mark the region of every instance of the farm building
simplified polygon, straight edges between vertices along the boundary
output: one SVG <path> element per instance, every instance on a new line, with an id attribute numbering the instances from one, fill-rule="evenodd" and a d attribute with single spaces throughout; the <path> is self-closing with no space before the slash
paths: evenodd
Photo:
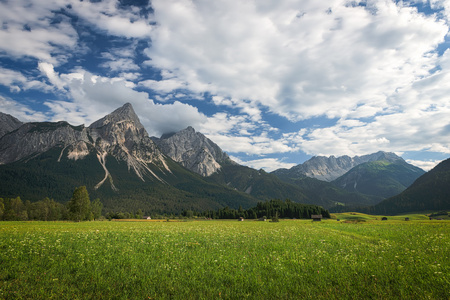
<path id="1" fill-rule="evenodd" d="M 312 220 L 315 221 L 321 221 L 322 217 L 321 213 L 320 215 L 311 215 Z"/>
<path id="2" fill-rule="evenodd" d="M 382 220 L 383 221 L 388 220 L 387 217 L 383 217 Z"/>

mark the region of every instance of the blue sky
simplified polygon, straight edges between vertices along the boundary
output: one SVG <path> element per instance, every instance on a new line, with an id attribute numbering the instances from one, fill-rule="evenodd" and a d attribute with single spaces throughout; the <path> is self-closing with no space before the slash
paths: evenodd
<path id="1" fill-rule="evenodd" d="M 87 126 L 127 102 L 132 104 L 150 135 L 158 136 L 192 126 L 209 137 L 241 164 L 270 171 L 282 167 L 289 168 L 315 155 L 363 155 L 383 150 L 397 153 L 411 163 L 428 170 L 450 155 L 450 41 L 449 33 L 450 1 L 304 1 L 278 0 L 274 1 L 176 0 L 135 1 L 25 0 L 0 0 L 0 111 L 10 114 L 23 121 L 52 121 L 65 120 L 75 125 L 83 124 Z"/>

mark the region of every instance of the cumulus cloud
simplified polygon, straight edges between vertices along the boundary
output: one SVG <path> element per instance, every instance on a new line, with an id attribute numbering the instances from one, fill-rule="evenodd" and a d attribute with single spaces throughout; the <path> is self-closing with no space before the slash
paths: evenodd
<path id="1" fill-rule="evenodd" d="M 428 171 L 435 167 L 435 166 L 441 162 L 442 161 L 436 160 L 429 161 L 413 160 L 406 160 L 407 162 L 420 168 L 426 171 Z"/>
<path id="2" fill-rule="evenodd" d="M 297 164 L 291 163 L 285 163 L 277 159 L 273 158 L 264 158 L 255 160 L 245 161 L 233 156 L 230 156 L 231 159 L 238 163 L 242 165 L 245 165 L 255 169 L 263 169 L 267 172 L 271 172 L 277 169 L 283 168 L 287 168 L 288 169 L 296 165 Z"/>
<path id="3" fill-rule="evenodd" d="M 62 82 L 67 89 L 67 96 L 73 101 L 46 101 L 45 103 L 49 108 L 52 115 L 51 119 L 55 121 L 60 120 L 66 120 L 74 124 L 84 124 L 88 125 L 126 103 L 130 101 L 144 126 L 150 134 L 159 137 L 164 133 L 175 132 L 190 126 L 199 127 L 207 120 L 206 116 L 201 113 L 193 106 L 176 101 L 170 104 L 157 104 L 149 97 L 148 93 L 136 91 L 128 85 L 126 81 L 120 78 L 111 78 L 94 75 L 84 70 L 80 69 L 74 73 L 60 75 L 50 72 L 51 76 L 57 76 L 52 81 Z M 47 69 L 52 70 L 52 66 L 46 66 Z"/>
<path id="4" fill-rule="evenodd" d="M 63 1 L 39 1 L 19 0 L 12 3 L 9 1 L 0 1 L 0 15 L 3 25 L 0 31 L 0 40 L 5 42 L 0 43 L 0 51 L 6 53 L 11 57 L 17 58 L 28 57 L 55 64 L 59 64 L 67 61 L 67 50 L 75 48 L 78 36 L 73 27 L 61 16 L 62 22 L 54 22 L 55 11 L 65 5 Z"/>
<path id="5" fill-rule="evenodd" d="M 48 116 L 41 112 L 37 112 L 29 108 L 28 106 L 13 100 L 14 99 L 7 98 L 0 95 L 0 102 L 1 112 L 9 114 L 15 117 L 23 122 L 37 122 L 44 121 L 48 120 Z"/>
<path id="6" fill-rule="evenodd" d="M 351 111 L 360 103 L 370 103 L 375 111 L 387 107 L 386 96 L 424 76 L 436 65 L 437 55 L 431 53 L 439 43 L 443 42 L 448 30 L 447 26 L 433 16 L 428 16 L 418 13 L 416 9 L 387 1 L 374 1 L 367 7 L 347 5 L 347 1 L 309 2 L 298 3 L 289 1 L 262 2 L 196 1 L 187 1 L 152 1 L 158 26 L 151 32 L 152 44 L 145 53 L 152 59 L 149 63 L 158 68 L 170 70 L 180 80 L 187 83 L 194 90 L 203 88 L 221 97 L 240 100 L 233 103 L 237 107 L 244 99 L 249 104 L 266 106 L 274 113 L 296 120 L 324 114 L 330 117 L 341 117 Z"/>
<path id="7" fill-rule="evenodd" d="M 46 84 L 46 83 L 36 80 L 32 78 L 29 78 L 23 74 L 21 72 L 5 68 L 0 67 L 0 84 L 10 88 L 11 91 L 16 93 L 25 90 L 36 89 L 34 90 L 48 91 L 52 90 L 52 86 Z"/>

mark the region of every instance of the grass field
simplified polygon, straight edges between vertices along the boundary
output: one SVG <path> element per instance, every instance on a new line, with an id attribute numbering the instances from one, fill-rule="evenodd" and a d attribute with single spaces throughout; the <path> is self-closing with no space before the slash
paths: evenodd
<path id="1" fill-rule="evenodd" d="M 239 298 L 266 299 L 450 299 L 450 222 L 414 219 L 408 222 L 400 220 L 379 221 L 368 217 L 366 221 L 356 223 L 332 220 L 317 222 L 302 220 L 283 220 L 278 223 L 250 221 L 145 222 L 0 222 L 0 299 L 235 299 Z"/>

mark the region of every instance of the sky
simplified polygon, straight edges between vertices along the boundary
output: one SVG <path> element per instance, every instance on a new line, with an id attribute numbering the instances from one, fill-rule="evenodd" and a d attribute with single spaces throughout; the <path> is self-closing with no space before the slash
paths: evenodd
<path id="1" fill-rule="evenodd" d="M 356 156 L 382 151 L 393 152 L 426 171 L 450 156 L 450 1 L 434 0 L 397 1 L 285 0 L 151 0 L 0 0 L 0 111 L 14 116 L 24 122 L 65 120 L 74 125 L 89 125 L 127 102 L 131 103 L 150 136 L 159 136 L 191 126 L 211 139 L 239 163 L 268 171 L 295 166 L 314 156 Z"/>

